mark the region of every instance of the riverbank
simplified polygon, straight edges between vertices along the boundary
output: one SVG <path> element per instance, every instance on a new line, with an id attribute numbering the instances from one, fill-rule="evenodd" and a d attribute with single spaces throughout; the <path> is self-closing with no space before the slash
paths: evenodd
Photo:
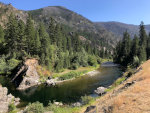
<path id="1" fill-rule="evenodd" d="M 60 73 L 55 73 L 52 75 L 52 79 L 54 79 L 51 81 L 57 83 L 55 84 L 62 83 L 68 81 L 70 81 L 83 76 L 85 75 L 92 76 L 96 75 L 100 73 L 101 72 L 97 71 L 98 67 L 99 69 L 102 63 L 103 64 L 104 62 L 113 61 L 110 59 L 101 59 L 101 64 L 98 64 L 95 66 L 81 67 L 80 67 L 76 70 L 71 70 L 67 69 L 64 71 Z"/>
<path id="2" fill-rule="evenodd" d="M 52 77 L 53 80 L 56 84 L 61 83 L 68 81 L 70 81 L 83 76 L 86 75 L 93 76 L 101 72 L 97 71 L 97 69 L 101 66 L 99 65 L 98 65 L 94 67 L 91 66 L 87 67 L 81 67 L 76 70 L 67 70 L 61 73 L 55 73 Z"/>
<path id="3" fill-rule="evenodd" d="M 89 111 L 95 110 L 95 112 L 102 113 L 110 112 L 113 113 L 124 113 L 122 112 L 128 113 L 132 112 L 133 113 L 138 113 L 149 112 L 150 96 L 150 75 L 149 77 L 150 69 L 150 60 L 148 60 L 136 69 L 132 69 L 128 70 L 124 73 L 122 77 L 116 80 L 113 85 L 112 85 L 106 90 L 107 94 L 97 99 L 88 107 L 93 106 L 96 108 L 90 110 L 86 113 L 92 113 Z M 85 113 L 86 109 L 89 109 L 86 107 L 82 107 L 84 108 L 81 108 L 79 113 Z"/>

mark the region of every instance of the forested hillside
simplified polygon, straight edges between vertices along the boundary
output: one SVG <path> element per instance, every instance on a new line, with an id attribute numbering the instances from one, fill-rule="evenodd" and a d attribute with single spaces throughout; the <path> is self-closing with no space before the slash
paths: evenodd
<path id="1" fill-rule="evenodd" d="M 6 4 L 0 3 L 1 12 L 0 17 L 1 18 L 0 23 L 1 24 L 0 29 L 0 43 L 1 47 L 0 48 L 1 62 L 0 64 L 2 73 L 6 72 L 14 68 L 19 62 L 26 58 L 35 57 L 39 60 L 41 65 L 45 66 L 49 70 L 58 72 L 64 69 L 75 69 L 81 66 L 86 66 L 90 65 L 93 66 L 100 62 L 99 58 L 106 58 L 111 57 L 112 52 L 115 40 L 111 40 L 113 35 L 104 29 L 102 28 L 97 29 L 92 22 L 85 18 L 65 8 L 61 7 L 48 7 L 32 11 L 21 11 L 16 9 L 10 4 Z"/>
<path id="2" fill-rule="evenodd" d="M 136 67 L 143 62 L 150 58 L 150 35 L 147 34 L 145 30 L 145 27 L 143 22 L 141 22 L 139 30 L 139 35 L 135 35 L 133 41 L 131 38 L 128 32 L 126 31 L 123 35 L 123 40 L 118 43 L 116 48 L 116 52 L 114 56 L 114 61 L 121 64 L 125 66 L 129 66 Z"/>

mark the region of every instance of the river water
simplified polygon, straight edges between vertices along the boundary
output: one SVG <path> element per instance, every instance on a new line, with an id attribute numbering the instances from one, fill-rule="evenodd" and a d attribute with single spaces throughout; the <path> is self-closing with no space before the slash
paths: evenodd
<path id="1" fill-rule="evenodd" d="M 120 77 L 122 72 L 119 66 L 115 65 L 112 64 L 114 63 L 109 62 L 105 63 L 97 70 L 101 73 L 93 76 L 86 75 L 78 78 L 74 80 L 64 82 L 55 86 L 47 87 L 45 85 L 41 85 L 37 87 L 33 87 L 25 91 L 20 91 L 16 90 L 10 82 L 8 82 L 9 80 L 6 81 L 2 83 L 3 85 L 4 86 L 8 88 L 8 92 L 15 96 L 20 98 L 22 103 L 27 104 L 30 102 L 34 102 L 38 101 L 46 105 L 50 102 L 48 101 L 56 101 L 65 103 L 69 104 L 70 103 L 79 101 L 82 95 L 83 96 L 87 95 L 96 96 L 93 91 L 98 88 L 96 87 L 102 86 L 107 87 L 111 85 L 118 77 Z"/>

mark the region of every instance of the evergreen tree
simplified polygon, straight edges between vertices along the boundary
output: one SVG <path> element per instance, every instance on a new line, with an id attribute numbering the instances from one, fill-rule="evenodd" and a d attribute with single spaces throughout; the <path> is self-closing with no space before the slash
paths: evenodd
<path id="1" fill-rule="evenodd" d="M 132 47 L 131 52 L 132 50 L 131 54 L 133 57 L 138 55 L 139 49 L 139 38 L 135 35 L 133 40 L 132 43 Z"/>
<path id="2" fill-rule="evenodd" d="M 26 31 L 25 31 L 27 39 L 27 45 L 28 43 L 27 48 L 27 53 L 29 54 L 33 53 L 34 49 L 33 51 L 34 47 L 35 34 L 35 30 L 33 20 L 32 21 L 30 14 L 27 20 L 26 27 Z"/>
<path id="3" fill-rule="evenodd" d="M 124 33 L 122 44 L 122 56 L 121 54 L 122 58 L 123 62 L 122 61 L 123 65 L 127 65 L 132 59 L 130 56 L 131 45 L 131 41 L 130 36 L 127 31 Z"/>
<path id="4" fill-rule="evenodd" d="M 0 24 L 0 44 L 4 42 L 4 32 L 2 26 Z"/>
<path id="5" fill-rule="evenodd" d="M 55 44 L 56 43 L 55 34 L 55 20 L 52 18 L 50 18 L 49 29 L 48 28 L 48 33 L 50 37 L 51 44 Z"/>
<path id="6" fill-rule="evenodd" d="M 143 21 L 142 23 L 141 21 L 139 34 L 140 40 L 140 46 L 144 46 L 142 47 L 146 48 L 147 42 L 147 37 L 144 25 Z"/>
<path id="7" fill-rule="evenodd" d="M 144 46 L 140 47 L 139 52 L 139 60 L 141 64 L 143 62 L 146 61 L 147 57 L 146 55 L 146 51 L 144 47 L 142 47 Z"/>
<path id="8" fill-rule="evenodd" d="M 36 31 L 35 42 L 34 46 L 35 44 L 34 48 L 35 52 L 36 55 L 40 55 L 41 42 L 40 40 L 39 33 L 40 32 Z"/>
<path id="9" fill-rule="evenodd" d="M 27 47 L 26 37 L 25 32 L 25 25 L 23 21 L 21 20 L 19 20 L 18 25 L 18 29 L 19 27 L 18 32 L 18 37 L 17 41 L 18 45 L 17 43 L 18 47 L 17 45 L 17 51 L 20 51 L 21 56 L 23 56 L 25 54 Z"/>
<path id="10" fill-rule="evenodd" d="M 147 49 L 146 47 L 147 57 L 149 60 L 150 56 L 150 34 L 149 32 L 149 36 L 147 40 Z"/>
<path id="11" fill-rule="evenodd" d="M 18 25 L 18 21 L 12 13 L 9 17 L 8 24 L 7 23 L 7 28 L 5 37 L 6 41 L 5 39 L 6 43 L 7 48 L 8 46 L 8 53 L 13 55 L 17 53 L 17 47 L 18 41 L 17 43 L 18 39 L 18 30 L 19 32 Z"/>

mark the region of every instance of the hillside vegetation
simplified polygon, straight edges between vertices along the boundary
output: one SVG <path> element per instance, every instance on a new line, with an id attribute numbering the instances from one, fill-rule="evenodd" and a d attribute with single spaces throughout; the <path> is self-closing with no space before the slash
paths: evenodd
<path id="1" fill-rule="evenodd" d="M 100 113 L 149 113 L 150 97 L 150 75 L 149 77 L 150 69 L 150 60 L 149 60 L 145 62 L 135 71 L 134 71 L 133 75 L 121 84 L 109 92 L 107 94 L 96 100 L 95 104 L 92 104 L 97 107 L 97 112 Z"/>

